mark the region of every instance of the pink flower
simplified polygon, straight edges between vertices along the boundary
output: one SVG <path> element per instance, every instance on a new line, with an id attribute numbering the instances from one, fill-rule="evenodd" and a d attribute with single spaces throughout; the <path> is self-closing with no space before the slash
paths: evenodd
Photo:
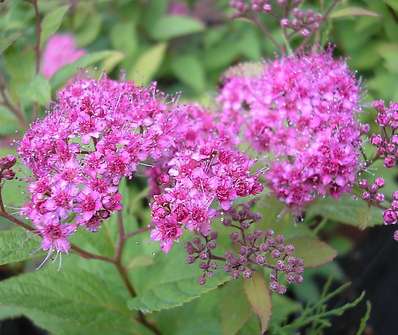
<path id="1" fill-rule="evenodd" d="M 78 195 L 77 199 L 78 203 L 75 211 L 79 214 L 77 218 L 77 222 L 81 224 L 91 219 L 98 210 L 102 207 L 101 202 L 100 194 L 87 188 Z"/>
<path id="2" fill-rule="evenodd" d="M 178 240 L 182 235 L 183 231 L 173 216 L 169 216 L 164 220 L 160 221 L 156 223 L 155 229 L 151 231 L 151 238 L 156 241 L 160 241 L 160 245 L 163 252 L 168 253 L 172 247 L 174 242 Z"/>
<path id="3" fill-rule="evenodd" d="M 42 242 L 42 249 L 46 251 L 49 250 L 55 250 L 63 253 L 67 253 L 70 248 L 70 244 L 68 240 L 69 236 L 76 231 L 76 226 L 74 225 L 63 224 L 52 222 L 51 221 L 46 224 L 38 226 L 38 230 L 43 239 Z"/>
<path id="4" fill-rule="evenodd" d="M 43 53 L 42 66 L 42 71 L 43 75 L 47 78 L 51 78 L 59 69 L 66 65 L 74 62 L 86 54 L 85 50 L 81 49 L 77 49 L 76 43 L 74 37 L 69 34 L 57 34 L 49 38 L 45 49 Z"/>

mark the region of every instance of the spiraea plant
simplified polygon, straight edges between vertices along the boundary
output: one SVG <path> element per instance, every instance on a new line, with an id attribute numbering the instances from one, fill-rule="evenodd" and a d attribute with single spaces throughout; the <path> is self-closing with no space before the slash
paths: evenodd
<path id="1" fill-rule="evenodd" d="M 331 289 L 341 277 L 338 265 L 332 262 L 338 252 L 329 244 L 339 233 L 335 224 L 342 223 L 364 228 L 378 224 L 395 225 L 398 221 L 398 191 L 382 192 L 395 186 L 386 179 L 386 169 L 395 169 L 398 156 L 398 103 L 370 102 L 363 82 L 343 57 L 336 56 L 340 47 L 329 40 L 333 17 L 379 15 L 369 9 L 350 7 L 338 0 L 311 2 L 291 0 L 257 1 L 206 2 L 206 6 L 180 1 L 154 1 L 147 4 L 118 0 L 113 14 L 108 8 L 71 0 L 68 5 L 35 0 L 6 2 L 1 26 L 14 22 L 5 32 L 4 57 L 0 86 L 1 104 L 17 121 L 19 131 L 10 140 L 9 151 L 0 158 L 0 216 L 5 229 L 0 231 L 0 264 L 16 263 L 17 275 L 0 283 L 0 317 L 24 315 L 52 334 L 226 334 L 322 334 L 339 315 L 361 303 L 365 295 L 335 307 L 330 300 L 347 287 Z M 230 28 L 253 33 L 272 54 L 259 54 L 256 62 L 239 62 L 233 57 L 218 70 L 209 66 L 209 72 L 220 73 L 217 91 L 199 100 L 205 75 L 198 57 L 177 54 L 189 38 L 206 47 L 220 43 L 217 33 Z M 188 93 L 172 91 L 165 80 L 149 81 L 163 67 L 167 77 L 170 66 L 177 80 L 188 86 Z M 148 42 L 156 40 L 160 43 L 135 53 L 142 27 L 149 35 Z M 313 300 L 301 293 L 320 289 L 311 276 L 315 273 L 324 277 L 325 286 Z M 22 74 L 18 70 L 18 50 L 32 58 Z M 362 334 L 370 312 L 370 305 L 357 333 Z M 168 47 L 170 64 L 160 64 Z M 91 51 L 109 45 L 116 50 Z M 118 21 L 109 34 L 108 22 Z M 100 14 L 89 16 L 94 7 Z M 27 10 L 29 17 L 17 16 Z M 98 63 L 101 69 L 88 69 Z M 206 55 L 208 64 L 215 60 Z M 124 23 L 128 17 L 135 24 Z M 321 234 L 329 226 L 328 234 Z"/>

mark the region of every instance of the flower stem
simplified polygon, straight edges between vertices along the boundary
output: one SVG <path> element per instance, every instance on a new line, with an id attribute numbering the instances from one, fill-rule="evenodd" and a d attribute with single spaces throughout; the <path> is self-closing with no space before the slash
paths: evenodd
<path id="1" fill-rule="evenodd" d="M 40 73 L 41 55 L 40 45 L 41 43 L 41 21 L 40 14 L 38 6 L 38 0 L 31 0 L 31 2 L 34 8 L 36 22 L 35 27 L 36 41 L 35 45 L 36 63 L 36 74 Z"/>

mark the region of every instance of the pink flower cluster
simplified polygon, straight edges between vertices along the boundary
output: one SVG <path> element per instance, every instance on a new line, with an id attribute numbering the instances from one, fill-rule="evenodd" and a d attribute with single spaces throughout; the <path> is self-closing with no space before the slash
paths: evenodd
<path id="1" fill-rule="evenodd" d="M 86 54 L 85 50 L 77 48 L 76 42 L 73 36 L 69 34 L 57 34 L 49 38 L 45 49 L 43 54 L 42 65 L 42 73 L 46 78 L 50 78 L 61 68 L 66 65 L 74 62 Z"/>
<path id="2" fill-rule="evenodd" d="M 31 220 L 43 239 L 42 249 L 66 252 L 70 249 L 68 238 L 79 226 L 95 232 L 103 220 L 108 218 L 112 212 L 121 210 L 121 196 L 118 192 L 118 186 L 122 177 L 131 177 L 136 170 L 137 164 L 148 159 L 158 159 L 170 146 L 170 133 L 173 127 L 169 113 L 161 100 L 155 85 L 148 88 L 140 88 L 129 82 L 118 82 L 104 78 L 99 81 L 83 78 L 75 81 L 59 92 L 57 102 L 53 105 L 52 110 L 44 119 L 36 122 L 26 133 L 20 144 L 18 151 L 23 161 L 32 172 L 29 188 L 31 200 L 22 208 L 22 214 Z"/>
<path id="3" fill-rule="evenodd" d="M 213 120 L 210 114 L 197 106 L 189 105 L 179 108 L 177 115 L 179 126 L 175 134 L 175 151 L 171 158 L 165 161 L 161 169 L 155 166 L 153 175 L 158 182 L 158 189 L 151 205 L 153 221 L 155 228 L 152 232 L 152 239 L 160 241 L 163 252 L 168 252 L 174 243 L 182 235 L 184 228 L 208 236 L 211 230 L 211 221 L 217 214 L 215 208 L 220 207 L 224 210 L 230 209 L 235 199 L 241 197 L 258 194 L 262 191 L 262 187 L 256 175 L 252 175 L 250 171 L 254 162 L 246 155 L 233 148 L 227 135 Z"/>
<path id="4" fill-rule="evenodd" d="M 223 209 L 229 209 L 236 198 L 259 193 L 263 189 L 257 178 L 249 172 L 254 162 L 233 147 L 227 133 L 215 123 L 211 114 L 197 105 L 165 105 L 163 97 L 153 85 L 148 88 L 140 88 L 129 82 L 118 82 L 104 78 L 99 81 L 83 78 L 73 82 L 58 94 L 58 100 L 52 107 L 52 111 L 42 120 L 35 123 L 25 135 L 19 146 L 19 153 L 26 166 L 32 170 L 33 175 L 29 187 L 31 199 L 22 209 L 22 213 L 31 220 L 43 238 L 43 249 L 66 252 L 71 248 L 67 238 L 80 226 L 95 232 L 103 220 L 107 219 L 113 212 L 121 209 L 121 196 L 117 190 L 122 177 L 132 177 L 139 164 L 151 168 L 147 170 L 154 200 L 151 205 L 154 228 L 151 238 L 160 241 L 163 251 L 170 250 L 172 243 L 180 237 L 184 228 L 206 234 L 210 232 L 210 221 L 217 211 L 211 208 L 217 201 Z"/>
<path id="5" fill-rule="evenodd" d="M 269 168 L 265 175 L 268 185 L 277 197 L 293 209 L 299 210 L 306 204 L 321 196 L 331 195 L 337 198 L 343 193 L 350 191 L 356 176 L 359 160 L 360 128 L 355 116 L 360 109 L 359 104 L 360 87 L 344 61 L 334 60 L 330 52 L 298 56 L 286 57 L 264 65 L 263 74 L 254 77 L 238 76 L 227 77 L 218 99 L 222 107 L 221 121 L 227 126 L 232 123 L 229 127 L 231 133 L 237 133 L 241 130 L 257 152 L 259 160 L 269 160 Z"/>
<path id="6" fill-rule="evenodd" d="M 376 122 L 381 129 L 380 134 L 376 134 L 372 135 L 370 141 L 377 149 L 377 156 L 384 158 L 384 166 L 387 168 L 391 168 L 395 166 L 398 158 L 398 135 L 395 133 L 398 128 L 398 102 L 391 103 L 387 108 L 383 101 L 374 101 L 373 106 L 377 112 Z"/>
<path id="7" fill-rule="evenodd" d="M 377 177 L 374 182 L 373 184 L 369 185 L 368 181 L 365 179 L 359 181 L 359 185 L 363 192 L 361 196 L 363 200 L 364 200 L 370 204 L 379 204 L 383 202 L 385 198 L 383 193 L 379 192 L 379 191 L 384 185 L 384 179 L 380 177 Z"/>

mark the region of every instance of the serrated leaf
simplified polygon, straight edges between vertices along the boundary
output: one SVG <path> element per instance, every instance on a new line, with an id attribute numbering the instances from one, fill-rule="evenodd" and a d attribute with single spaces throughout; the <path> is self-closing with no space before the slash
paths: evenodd
<path id="1" fill-rule="evenodd" d="M 154 46 L 145 51 L 138 59 L 132 69 L 129 71 L 128 78 L 140 84 L 144 85 L 148 83 L 153 77 L 157 71 L 163 60 L 167 45 L 165 43 L 161 43 Z"/>
<path id="2" fill-rule="evenodd" d="M 224 335 L 232 335 L 237 334 L 249 319 L 252 314 L 251 311 L 251 307 L 247 299 L 244 291 L 243 286 L 241 281 L 231 281 L 220 290 L 220 302 L 219 304 L 221 320 L 221 324 Z"/>
<path id="3" fill-rule="evenodd" d="M 191 87 L 195 90 L 199 92 L 203 91 L 206 84 L 204 71 L 203 66 L 197 57 L 193 55 L 184 55 L 179 57 L 175 57 L 172 63 L 172 69 L 177 78 L 181 80 L 184 83 Z"/>
<path id="4" fill-rule="evenodd" d="M 162 311 L 161 313 L 156 313 L 155 316 L 158 322 L 158 323 L 163 335 L 221 335 L 222 331 L 220 323 L 219 309 L 220 301 L 220 290 L 214 290 L 199 298 L 180 307 Z"/>
<path id="5" fill-rule="evenodd" d="M 330 16 L 332 18 L 340 18 L 344 17 L 361 16 L 379 17 L 379 14 L 373 11 L 359 7 L 353 6 L 349 6 L 351 7 L 340 8 L 342 9 L 337 9 L 332 12 Z"/>
<path id="6" fill-rule="evenodd" d="M 382 210 L 374 207 L 369 207 L 364 201 L 353 198 L 349 196 L 344 196 L 337 200 L 331 198 L 319 199 L 315 203 L 311 204 L 306 212 L 306 216 L 309 218 L 318 215 L 338 222 L 355 226 L 361 229 L 378 225 L 383 223 Z"/>
<path id="7" fill-rule="evenodd" d="M 253 274 L 252 278 L 244 281 L 244 288 L 247 298 L 251 305 L 254 312 L 259 318 L 261 322 L 261 330 L 263 334 L 268 328 L 268 324 L 271 317 L 272 309 L 272 305 L 271 296 L 267 285 L 264 279 L 263 274 L 257 272 Z"/>
<path id="8" fill-rule="evenodd" d="M 49 81 L 40 74 L 37 74 L 33 79 L 28 86 L 25 95 L 30 101 L 39 103 L 39 104 L 43 106 L 45 105 L 50 101 L 51 97 L 51 87 Z"/>
<path id="9" fill-rule="evenodd" d="M 197 298 L 201 295 L 209 292 L 228 280 L 228 277 L 223 273 L 218 273 L 211 277 L 205 285 L 199 285 L 197 278 L 191 278 L 183 279 L 158 285 L 147 290 L 143 294 L 129 300 L 128 305 L 129 309 L 139 310 L 146 313 L 168 309 L 180 306 Z"/>
<path id="10" fill-rule="evenodd" d="M 69 5 L 65 5 L 58 8 L 50 12 L 43 18 L 41 28 L 42 28 L 40 42 L 40 47 L 42 47 L 50 36 L 57 32 L 67 11 L 69 7 Z"/>
<path id="11" fill-rule="evenodd" d="M 97 63 L 114 55 L 114 51 L 104 50 L 106 51 L 100 51 L 88 54 L 83 56 L 73 63 L 65 66 L 55 73 L 53 77 L 52 77 L 50 81 L 52 89 L 57 89 L 66 83 L 66 81 L 72 77 L 80 70 Z"/>
<path id="12" fill-rule="evenodd" d="M 112 284 L 112 279 L 104 280 L 96 275 L 77 267 L 70 262 L 70 266 L 64 266 L 61 271 L 57 271 L 53 265 L 43 270 L 25 274 L 0 282 L 0 307 L 12 308 L 20 313 L 29 317 L 37 324 L 55 334 L 70 335 L 99 334 L 147 335 L 152 333 L 135 321 L 134 316 L 125 305 L 125 298 L 128 292 Z"/>
<path id="13" fill-rule="evenodd" d="M 38 253 L 40 246 L 39 240 L 37 236 L 22 229 L 16 228 L 17 229 L 3 230 L 0 231 L 0 265 L 17 262 L 23 261 L 32 257 L 41 255 L 42 253 Z"/>
<path id="14" fill-rule="evenodd" d="M 333 260 L 337 255 L 337 253 L 334 249 L 324 242 L 316 238 L 312 237 L 297 237 L 297 238 L 288 239 L 288 243 L 294 245 L 295 249 L 295 256 L 304 259 L 304 267 L 317 267 L 325 264 Z"/>
<path id="15" fill-rule="evenodd" d="M 200 21 L 192 17 L 184 16 L 165 16 L 156 21 L 153 27 L 150 31 L 152 38 L 162 41 L 168 40 L 174 38 L 199 32 L 204 30 L 205 28 L 204 24 Z"/>

